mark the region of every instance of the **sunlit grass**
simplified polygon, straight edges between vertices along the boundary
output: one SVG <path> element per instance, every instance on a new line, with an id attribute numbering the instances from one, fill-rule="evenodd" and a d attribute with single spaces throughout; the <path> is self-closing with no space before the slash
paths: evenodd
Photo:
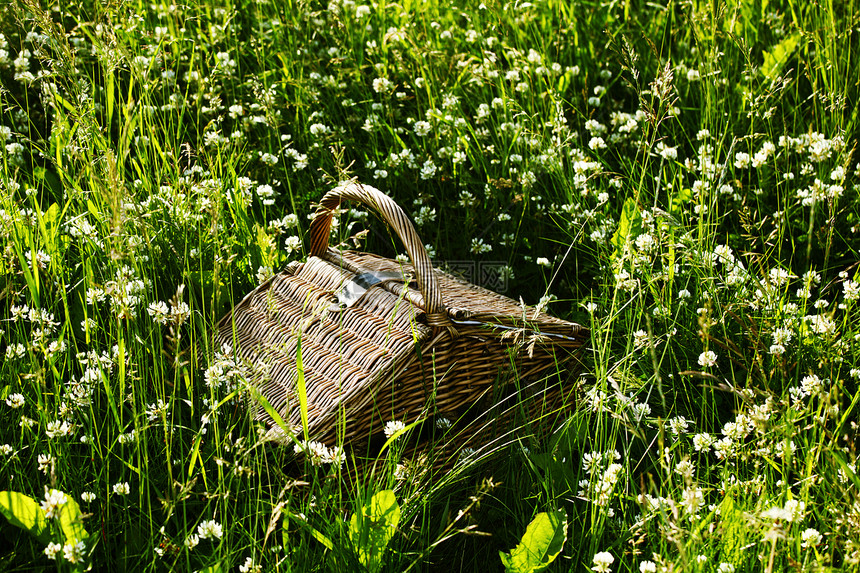
<path id="1" fill-rule="evenodd" d="M 0 490 L 23 493 L 47 511 L 73 512 L 61 494 L 78 502 L 88 536 L 82 551 L 53 516 L 49 537 L 36 537 L 2 519 L 4 568 L 100 569 L 289 571 L 376 568 L 351 542 L 350 518 L 379 492 L 393 490 L 399 509 L 396 534 L 386 541 L 380 570 L 501 570 L 499 551 L 511 552 L 537 513 L 564 510 L 570 532 L 551 570 L 642 571 L 847 570 L 860 563 L 856 462 L 858 246 L 858 19 L 855 3 L 626 3 L 568 2 L 366 5 L 351 2 L 113 5 L 82 3 L 42 5 L 30 1 L 0 7 L 0 230 L 5 239 L 0 266 Z M 304 237 L 315 202 L 338 181 L 354 176 L 387 192 L 408 212 L 436 262 L 490 262 L 510 295 L 592 328 L 583 375 L 570 380 L 580 404 L 575 414 L 538 438 L 531 420 L 517 419 L 517 430 L 489 448 L 434 468 L 400 438 L 372 465 L 347 455 L 344 464 L 304 462 L 246 414 L 247 389 L 231 360 L 211 344 L 214 324 L 244 293 L 305 254 Z M 358 207 L 345 215 L 336 239 L 346 241 L 364 225 L 373 229 L 363 248 L 394 258 L 403 251 Z M 440 428 L 435 449 L 450 441 Z"/>

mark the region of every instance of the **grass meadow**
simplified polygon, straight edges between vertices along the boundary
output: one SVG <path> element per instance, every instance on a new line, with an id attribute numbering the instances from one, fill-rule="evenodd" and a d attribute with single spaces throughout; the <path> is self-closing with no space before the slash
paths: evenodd
<path id="1" fill-rule="evenodd" d="M 0 6 L 0 506 L 0 570 L 121 571 L 521 571 L 704 572 L 857 570 L 860 560 L 860 478 L 856 472 L 860 358 L 860 160 L 856 148 L 860 131 L 860 6 L 854 0 L 626 1 L 568 0 L 361 3 L 353 0 L 163 1 L 17 0 Z M 215 322 L 251 289 L 306 253 L 308 220 L 325 191 L 352 176 L 387 192 L 411 215 L 434 260 L 485 263 L 510 296 L 591 328 L 582 374 L 573 379 L 579 408 L 542 438 L 523 430 L 485 456 L 466 456 L 451 469 L 418 468 L 394 446 L 383 453 L 371 480 L 348 480 L 349 460 L 296 468 L 294 447 L 270 441 L 243 407 L 248 388 L 211 339 Z M 375 219 L 356 207 L 341 216 L 340 238 L 369 227 L 365 250 L 393 257 L 403 252 Z"/>

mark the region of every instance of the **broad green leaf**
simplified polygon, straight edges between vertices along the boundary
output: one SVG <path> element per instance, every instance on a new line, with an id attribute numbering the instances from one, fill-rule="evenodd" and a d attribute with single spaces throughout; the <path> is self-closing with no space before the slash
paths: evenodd
<path id="1" fill-rule="evenodd" d="M 761 73 L 769 80 L 773 81 L 781 74 L 784 67 L 790 57 L 798 46 L 801 36 L 798 31 L 786 37 L 769 51 L 764 52 L 763 57 L 763 63 L 760 69 Z"/>
<path id="2" fill-rule="evenodd" d="M 46 544 L 51 540 L 49 526 L 44 512 L 38 503 L 28 496 L 18 492 L 2 491 L 0 495 L 0 511 L 11 524 L 28 531 L 38 540 Z"/>
<path id="3" fill-rule="evenodd" d="M 743 559 L 743 548 L 745 544 L 745 532 L 747 528 L 747 522 L 741 509 L 737 507 L 733 499 L 732 495 L 726 495 L 720 505 L 720 527 L 722 534 L 719 538 L 722 546 L 722 553 L 726 558 L 726 562 L 735 563 Z"/>
<path id="4" fill-rule="evenodd" d="M 67 496 L 67 502 L 63 505 L 59 514 L 59 523 L 62 531 L 67 542 L 76 541 L 84 541 L 90 536 L 83 526 L 81 510 L 76 500 Z"/>
<path id="5" fill-rule="evenodd" d="M 372 573 L 381 570 L 384 553 L 399 523 L 400 515 L 400 509 L 392 490 L 384 490 L 375 494 L 370 501 L 351 517 L 348 532 L 350 540 L 360 562 Z"/>
<path id="6" fill-rule="evenodd" d="M 693 196 L 691 188 L 683 187 L 678 190 L 672 198 L 670 210 L 673 214 L 681 214 L 686 208 L 686 203 L 690 202 L 693 198 Z"/>
<path id="7" fill-rule="evenodd" d="M 613 258 L 614 259 L 621 255 L 624 251 L 625 246 L 629 239 L 638 231 L 641 226 L 641 216 L 638 206 L 633 198 L 627 198 L 623 205 L 621 216 L 616 230 L 611 239 L 611 243 L 614 247 Z"/>
<path id="8" fill-rule="evenodd" d="M 567 515 L 562 509 L 554 512 L 543 512 L 538 514 L 528 526 L 519 544 L 509 553 L 499 552 L 502 563 L 506 571 L 516 573 L 534 573 L 545 570 L 560 553 L 567 538 Z"/>

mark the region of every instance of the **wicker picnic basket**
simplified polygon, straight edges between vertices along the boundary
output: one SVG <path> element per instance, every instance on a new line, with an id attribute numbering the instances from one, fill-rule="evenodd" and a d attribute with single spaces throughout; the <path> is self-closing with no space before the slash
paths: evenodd
<path id="1" fill-rule="evenodd" d="M 296 436 L 304 435 L 298 388 L 300 347 L 308 435 L 326 444 L 363 443 L 381 434 L 386 421 L 397 420 L 407 423 L 439 417 L 455 420 L 469 407 L 491 408 L 489 401 L 505 395 L 510 403 L 512 392 L 498 393 L 499 388 L 524 388 L 523 380 L 544 380 L 539 386 L 529 385 L 533 406 L 542 412 L 549 404 L 568 400 L 570 387 L 558 373 L 560 367 L 577 360 L 588 331 L 580 325 L 552 317 L 432 267 L 425 248 L 403 210 L 385 194 L 369 186 L 350 181 L 326 193 L 310 226 L 310 255 L 305 263 L 295 263 L 251 292 L 217 324 L 216 347 L 228 344 L 255 386 Z M 370 254 L 337 250 L 329 247 L 330 227 L 336 210 L 344 200 L 358 201 L 376 212 L 401 238 L 412 265 Z M 273 426 L 273 417 L 257 404 L 255 416 Z"/>

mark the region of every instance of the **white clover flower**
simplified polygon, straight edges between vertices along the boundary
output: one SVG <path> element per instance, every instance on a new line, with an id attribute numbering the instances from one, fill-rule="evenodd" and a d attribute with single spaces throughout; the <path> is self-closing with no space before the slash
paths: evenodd
<path id="1" fill-rule="evenodd" d="M 695 470 L 694 464 L 688 459 L 684 459 L 676 464 L 674 471 L 677 474 L 687 478 L 691 478 Z"/>
<path id="2" fill-rule="evenodd" d="M 19 393 L 14 393 L 7 396 L 6 401 L 7 406 L 11 408 L 16 409 L 22 407 L 25 403 L 25 399 L 23 395 Z"/>
<path id="3" fill-rule="evenodd" d="M 420 137 L 423 137 L 428 135 L 432 129 L 431 123 L 421 120 L 417 121 L 413 124 L 413 130 L 416 135 Z"/>
<path id="4" fill-rule="evenodd" d="M 790 328 L 784 327 L 778 327 L 772 332 L 773 344 L 783 345 L 788 344 L 793 338 L 793 332 Z"/>
<path id="5" fill-rule="evenodd" d="M 199 543 L 200 538 L 197 534 L 189 534 L 184 541 L 185 547 L 192 551 Z"/>
<path id="6" fill-rule="evenodd" d="M 808 316 L 806 318 L 807 322 L 809 323 L 814 333 L 826 336 L 834 334 L 836 330 L 836 324 L 834 320 L 828 316 L 818 314 L 820 315 Z"/>
<path id="7" fill-rule="evenodd" d="M 397 420 L 391 420 L 386 423 L 383 430 L 386 438 L 389 438 L 396 433 L 402 430 L 406 427 L 404 422 Z"/>
<path id="8" fill-rule="evenodd" d="M 119 443 L 124 445 L 136 442 L 136 431 L 132 430 L 131 432 L 127 433 L 120 434 L 117 439 Z"/>
<path id="9" fill-rule="evenodd" d="M 734 565 L 725 562 L 721 562 L 717 568 L 717 573 L 734 573 L 735 569 Z"/>
<path id="10" fill-rule="evenodd" d="M 112 486 L 112 490 L 115 494 L 124 496 L 130 494 L 130 486 L 128 482 L 118 482 Z"/>
<path id="11" fill-rule="evenodd" d="M 258 284 L 262 284 L 274 276 L 274 272 L 272 268 L 268 266 L 259 266 L 256 273 L 256 277 Z"/>
<path id="12" fill-rule="evenodd" d="M 703 367 L 712 367 L 716 364 L 717 356 L 715 352 L 709 350 L 700 354 L 698 358 L 698 364 Z"/>
<path id="13" fill-rule="evenodd" d="M 388 78 L 378 77 L 373 80 L 372 84 L 373 90 L 377 93 L 384 94 L 389 92 L 393 89 L 394 85 Z"/>
<path id="14" fill-rule="evenodd" d="M 51 542 L 45 547 L 44 553 L 49 560 L 56 560 L 56 555 L 63 550 L 63 546 L 58 543 Z"/>
<path id="15" fill-rule="evenodd" d="M 240 573 L 261 573 L 262 569 L 261 565 L 255 564 L 252 557 L 247 557 L 244 564 L 240 565 L 239 568 Z"/>
<path id="16" fill-rule="evenodd" d="M 472 253 L 477 254 L 484 254 L 492 250 L 492 245 L 488 244 L 481 238 L 472 238 L 471 245 L 470 249 Z"/>
<path id="17" fill-rule="evenodd" d="M 640 421 L 647 416 L 651 414 L 651 408 L 649 404 L 642 402 L 644 403 L 636 403 L 631 406 L 632 411 L 634 420 Z"/>
<path id="18" fill-rule="evenodd" d="M 721 460 L 730 458 L 734 456 L 736 451 L 736 445 L 733 439 L 729 437 L 725 437 L 713 443 L 713 449 L 716 457 Z"/>
<path id="19" fill-rule="evenodd" d="M 682 491 L 681 504 L 684 509 L 686 515 L 690 516 L 694 516 L 705 506 L 704 494 L 703 490 L 695 485 L 694 487 L 686 488 Z"/>
<path id="20" fill-rule="evenodd" d="M 775 521 L 783 521 L 790 522 L 792 519 L 792 513 L 783 507 L 779 506 L 773 506 L 761 513 L 761 517 Z"/>
<path id="21" fill-rule="evenodd" d="M 434 164 L 433 160 L 428 158 L 421 167 L 420 176 L 422 180 L 427 180 L 432 178 L 436 174 L 438 167 Z"/>
<path id="22" fill-rule="evenodd" d="M 319 466 L 323 464 L 332 464 L 341 465 L 345 460 L 345 453 L 343 448 L 336 447 L 329 449 L 325 444 L 315 441 L 302 441 L 294 445 L 294 453 L 299 454 L 305 453 L 314 466 Z"/>
<path id="23" fill-rule="evenodd" d="M 687 432 L 689 421 L 683 416 L 678 416 L 669 420 L 668 423 L 671 434 L 679 435 Z"/>
<path id="24" fill-rule="evenodd" d="M 86 547 L 85 543 L 81 540 L 76 542 L 66 543 L 63 547 L 63 554 L 65 559 L 72 564 L 77 564 L 83 561 L 85 557 Z"/>
<path id="25" fill-rule="evenodd" d="M 147 309 L 148 314 L 150 315 L 155 323 L 162 324 L 167 324 L 169 317 L 169 309 L 166 303 L 162 301 L 151 302 Z"/>
<path id="26" fill-rule="evenodd" d="M 805 502 L 794 499 L 786 500 L 784 507 L 777 506 L 773 506 L 762 513 L 762 517 L 768 518 L 774 521 L 796 522 L 802 519 L 805 508 Z"/>
<path id="27" fill-rule="evenodd" d="M 640 573 L 656 573 L 657 569 L 657 565 L 652 561 L 646 560 L 639 563 L 639 569 Z"/>
<path id="28" fill-rule="evenodd" d="M 198 526 L 197 533 L 201 539 L 208 539 L 210 538 L 221 539 L 223 535 L 223 530 L 221 524 L 214 520 L 202 521 Z"/>
<path id="29" fill-rule="evenodd" d="M 731 248 L 725 245 L 718 245 L 714 250 L 714 255 L 717 261 L 722 264 L 731 265 L 735 263 L 735 258 L 731 249 Z"/>
<path id="30" fill-rule="evenodd" d="M 849 301 L 854 301 L 860 299 L 860 283 L 849 279 L 843 282 L 843 294 L 844 300 Z"/>
<path id="31" fill-rule="evenodd" d="M 288 254 L 292 254 L 295 250 L 296 251 L 300 250 L 301 246 L 301 239 L 297 236 L 291 236 L 286 238 L 285 243 L 285 247 Z"/>
<path id="32" fill-rule="evenodd" d="M 431 222 L 435 221 L 437 213 L 435 208 L 430 207 L 426 205 L 422 205 L 414 217 L 415 224 L 419 226 L 423 226 Z"/>
<path id="33" fill-rule="evenodd" d="M 54 421 L 48 422 L 45 433 L 50 440 L 70 434 L 71 428 L 66 420 L 52 420 Z"/>
<path id="34" fill-rule="evenodd" d="M 53 466 L 55 462 L 55 458 L 51 455 L 39 454 L 37 460 L 38 468 L 42 473 L 46 475 L 51 472 Z"/>
<path id="35" fill-rule="evenodd" d="M 84 502 L 89 503 L 90 503 L 96 499 L 96 494 L 92 492 L 88 491 L 81 493 L 81 498 Z"/>
<path id="36" fill-rule="evenodd" d="M 593 119 L 586 120 L 585 126 L 586 130 L 593 136 L 595 136 L 599 134 L 606 133 L 608 128 L 603 124 Z"/>
<path id="37" fill-rule="evenodd" d="M 589 142 L 589 148 L 593 150 L 604 149 L 608 147 L 605 141 L 602 137 L 592 137 Z"/>
<path id="38" fill-rule="evenodd" d="M 656 243 L 652 235 L 648 233 L 644 233 L 637 236 L 635 240 L 636 249 L 644 253 L 650 253 L 655 249 Z"/>
<path id="39" fill-rule="evenodd" d="M 593 560 L 594 565 L 591 569 L 598 573 L 605 573 L 611 571 L 611 566 L 615 559 L 611 553 L 603 551 L 605 552 L 600 552 L 594 555 Z"/>
<path id="40" fill-rule="evenodd" d="M 231 118 L 235 119 L 243 115 L 244 115 L 245 111 L 242 105 L 236 104 L 232 104 L 228 109 L 228 113 Z"/>
<path id="41" fill-rule="evenodd" d="M 6 358 L 22 358 L 27 352 L 27 347 L 19 342 L 15 342 L 6 347 Z"/>
<path id="42" fill-rule="evenodd" d="M 669 147 L 660 142 L 657 147 L 658 147 L 658 152 L 664 160 L 669 160 L 673 161 L 677 159 L 678 155 L 677 151 L 677 147 Z"/>
<path id="43" fill-rule="evenodd" d="M 735 156 L 734 164 L 736 168 L 741 169 L 748 167 L 750 164 L 750 157 L 748 153 L 742 152 L 738 152 Z"/>
<path id="44" fill-rule="evenodd" d="M 326 125 L 321 123 L 315 123 L 310 126 L 309 130 L 311 134 L 316 137 L 323 136 L 330 132 L 330 128 Z"/>
<path id="45" fill-rule="evenodd" d="M 267 184 L 262 184 L 256 187 L 256 193 L 259 198 L 264 205 L 270 205 L 274 204 L 274 198 L 276 195 L 276 193 L 272 186 Z"/>
<path id="46" fill-rule="evenodd" d="M 804 377 L 801 381 L 801 388 L 806 395 L 813 396 L 817 395 L 822 390 L 822 381 L 816 374 L 811 374 Z"/>
<path id="47" fill-rule="evenodd" d="M 795 499 L 791 499 L 786 501 L 784 508 L 789 512 L 791 517 L 788 521 L 794 522 L 798 522 L 803 518 L 803 514 L 805 510 L 805 502 Z"/>
<path id="48" fill-rule="evenodd" d="M 805 548 L 815 547 L 821 543 L 823 539 L 821 533 L 813 528 L 808 528 L 801 533 L 802 547 Z"/>
<path id="49" fill-rule="evenodd" d="M 64 492 L 53 489 L 49 490 L 46 488 L 44 501 L 41 502 L 41 508 L 45 513 L 45 518 L 48 519 L 59 518 L 59 512 L 62 506 L 67 503 L 68 498 Z"/>
<path id="50" fill-rule="evenodd" d="M 843 166 L 838 166 L 831 172 L 830 176 L 831 180 L 836 181 L 842 181 L 845 176 L 845 172 Z"/>

